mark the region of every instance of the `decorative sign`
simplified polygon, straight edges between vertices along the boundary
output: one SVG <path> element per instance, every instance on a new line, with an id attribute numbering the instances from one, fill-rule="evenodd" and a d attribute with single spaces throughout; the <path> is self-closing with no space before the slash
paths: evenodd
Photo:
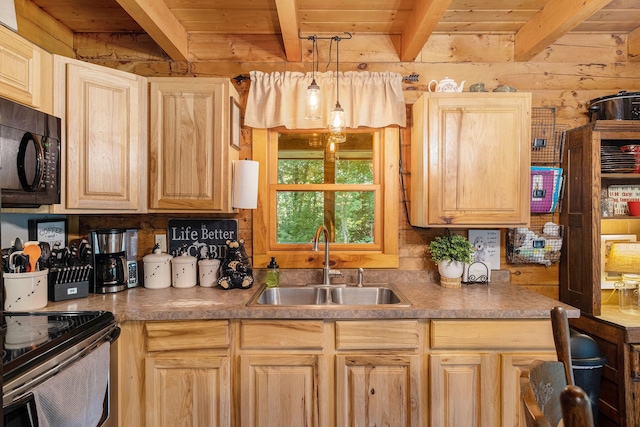
<path id="1" fill-rule="evenodd" d="M 487 262 L 489 269 L 500 270 L 500 230 L 469 230 L 468 235 L 468 239 L 472 244 L 475 258 L 474 261 L 479 262 Z"/>
<path id="2" fill-rule="evenodd" d="M 636 185 L 610 185 L 608 188 L 608 194 L 614 201 L 614 215 L 628 215 L 627 201 L 640 200 L 640 186 Z"/>
<path id="3" fill-rule="evenodd" d="M 224 259 L 227 249 L 226 240 L 238 240 L 238 225 L 236 220 L 182 219 L 174 219 L 168 221 L 168 236 L 169 246 L 168 250 L 171 255 L 176 256 L 186 250 L 188 255 L 201 259 L 205 258 Z"/>
<path id="4" fill-rule="evenodd" d="M 56 243 L 59 243 L 61 249 L 67 246 L 67 218 L 60 218 L 58 219 L 28 219 L 28 235 L 30 241 L 47 242 L 52 249 Z"/>

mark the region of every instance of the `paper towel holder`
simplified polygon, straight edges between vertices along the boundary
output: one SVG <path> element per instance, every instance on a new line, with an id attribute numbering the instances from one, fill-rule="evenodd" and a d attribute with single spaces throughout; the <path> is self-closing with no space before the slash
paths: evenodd
<path id="1" fill-rule="evenodd" d="M 232 161 L 232 209 L 256 209 L 258 196 L 258 178 L 259 162 L 246 159 L 244 160 Z"/>

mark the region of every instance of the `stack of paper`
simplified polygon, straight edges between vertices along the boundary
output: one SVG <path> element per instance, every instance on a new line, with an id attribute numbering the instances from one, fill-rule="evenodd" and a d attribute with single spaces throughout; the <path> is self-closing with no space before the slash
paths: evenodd
<path id="1" fill-rule="evenodd" d="M 555 167 L 545 167 L 531 166 L 531 206 L 530 211 L 536 213 L 545 213 L 554 212 L 557 206 L 560 194 L 562 179 L 562 169 Z"/>

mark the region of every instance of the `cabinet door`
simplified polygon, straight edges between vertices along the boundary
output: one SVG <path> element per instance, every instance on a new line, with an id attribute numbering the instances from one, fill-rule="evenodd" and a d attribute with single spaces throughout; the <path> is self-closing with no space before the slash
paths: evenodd
<path id="1" fill-rule="evenodd" d="M 530 199 L 529 195 L 530 179 L 530 125 L 531 95 L 527 93 L 489 94 L 470 94 L 439 93 L 426 95 L 414 108 L 414 128 L 412 132 L 412 224 L 419 226 L 467 227 L 472 226 L 526 226 L 529 221 Z"/>
<path id="2" fill-rule="evenodd" d="M 579 308 L 585 313 L 596 315 L 600 314 L 601 296 L 600 281 L 600 216 L 599 212 L 600 182 L 593 177 L 600 175 L 600 149 L 599 132 L 594 132 L 594 123 L 567 131 L 563 167 L 565 175 L 565 191 L 560 219 L 564 229 L 564 240 L 561 254 L 559 295 L 561 301 Z"/>
<path id="3" fill-rule="evenodd" d="M 431 425 L 445 427 L 472 426 L 499 426 L 500 414 L 500 391 L 499 386 L 500 376 L 496 354 L 488 353 L 477 354 L 471 353 L 464 354 L 430 354 L 431 396 Z"/>
<path id="4" fill-rule="evenodd" d="M 547 352 L 549 353 L 537 353 L 505 354 L 501 355 L 502 383 L 502 427 L 511 427 L 515 426 L 522 427 L 527 427 L 526 421 L 522 415 L 522 407 L 519 381 L 521 371 L 536 360 L 552 361 L 557 359 L 556 353 Z"/>
<path id="5" fill-rule="evenodd" d="M 381 426 L 398 427 L 421 426 L 420 413 L 420 367 L 418 355 L 372 355 L 337 355 L 336 373 L 337 398 L 337 425 L 348 427 L 377 425 Z"/>
<path id="6" fill-rule="evenodd" d="M 327 405 L 327 395 L 319 381 L 325 381 L 327 376 L 322 357 L 317 355 L 292 355 L 288 354 L 272 355 L 241 355 L 240 414 L 242 427 L 271 427 L 276 426 L 299 427 L 325 426 L 329 424 L 325 417 L 326 410 L 319 405 Z"/>
<path id="7" fill-rule="evenodd" d="M 229 358 L 225 356 L 201 356 L 184 353 L 179 355 L 152 357 L 145 358 L 146 427 L 199 426 L 230 426 L 230 411 L 231 393 L 229 363 Z"/>
<path id="8" fill-rule="evenodd" d="M 64 184 L 62 194 L 62 211 L 72 212 L 85 211 L 131 212 L 144 212 L 146 165 L 146 96 L 144 78 L 124 72 L 56 56 L 55 61 L 56 77 L 56 114 L 63 118 L 63 140 L 66 145 L 62 158 L 62 179 Z"/>
<path id="9" fill-rule="evenodd" d="M 52 113 L 52 99 L 53 95 L 52 82 L 52 55 L 28 42 L 20 36 L 0 25 L 0 96 L 10 99 L 48 113 Z"/>
<path id="10" fill-rule="evenodd" d="M 238 160 L 238 151 L 230 147 L 229 140 L 231 97 L 237 98 L 237 93 L 228 80 L 201 78 L 197 79 L 163 78 L 150 79 L 150 145 L 149 207 L 154 210 L 183 211 L 204 210 L 211 212 L 232 212 L 231 203 L 231 160 Z"/>

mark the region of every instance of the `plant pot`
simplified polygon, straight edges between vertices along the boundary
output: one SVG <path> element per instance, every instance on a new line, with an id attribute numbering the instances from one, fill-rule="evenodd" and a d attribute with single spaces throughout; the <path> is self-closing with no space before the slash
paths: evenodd
<path id="1" fill-rule="evenodd" d="M 441 286 L 449 288 L 459 288 L 461 285 L 461 277 L 464 271 L 464 263 L 457 261 L 443 261 L 438 264 L 438 270 L 441 278 L 440 282 Z"/>

